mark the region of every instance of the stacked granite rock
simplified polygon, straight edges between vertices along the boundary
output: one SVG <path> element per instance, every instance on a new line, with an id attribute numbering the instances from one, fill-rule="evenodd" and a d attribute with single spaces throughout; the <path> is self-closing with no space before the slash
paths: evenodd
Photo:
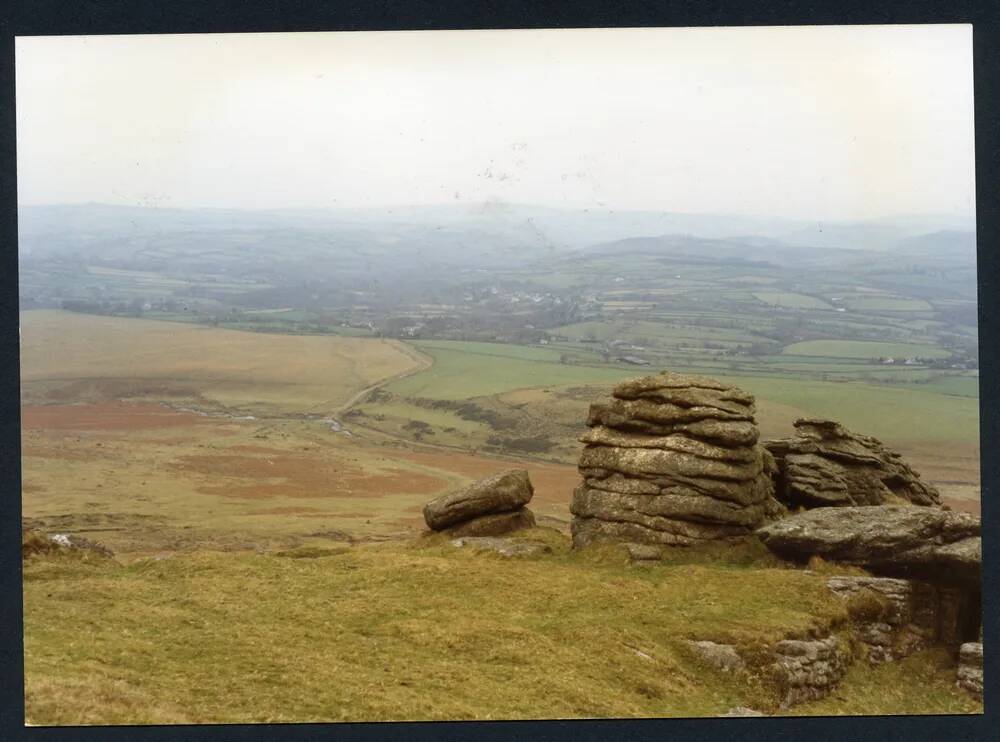
<path id="1" fill-rule="evenodd" d="M 425 521 L 431 530 L 444 532 L 455 537 L 481 537 L 496 536 L 535 526 L 534 514 L 526 507 L 534 492 L 527 470 L 513 469 L 490 476 L 456 492 L 443 495 L 426 504 L 423 511 Z"/>
<path id="2" fill-rule="evenodd" d="M 836 422 L 823 419 L 799 419 L 794 424 L 797 434 L 791 438 L 766 441 L 764 445 L 774 457 L 777 463 L 776 498 L 786 505 L 810 507 L 862 505 L 879 505 L 904 500 L 917 505 L 940 505 L 940 497 L 936 488 L 922 481 L 919 474 L 903 461 L 898 453 L 886 447 L 876 438 L 852 433 Z"/>
<path id="3" fill-rule="evenodd" d="M 738 388 L 704 377 L 665 372 L 621 383 L 613 389 L 611 401 L 592 404 L 588 420 L 589 431 L 579 439 L 586 444 L 578 464 L 585 482 L 575 491 L 571 507 L 573 542 L 578 547 L 596 541 L 609 541 L 627 544 L 635 555 L 655 556 L 658 548 L 743 537 L 782 513 L 783 508 L 773 497 L 774 458 L 759 444 L 753 396 Z"/>

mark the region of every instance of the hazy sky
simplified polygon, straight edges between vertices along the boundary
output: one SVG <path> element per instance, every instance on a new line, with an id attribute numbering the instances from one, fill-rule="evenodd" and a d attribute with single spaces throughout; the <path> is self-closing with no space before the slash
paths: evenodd
<path id="1" fill-rule="evenodd" d="M 19 202 L 23 203 L 102 202 L 122 204 L 264 208 L 393 205 L 499 200 L 556 206 L 731 213 L 816 219 L 850 219 L 921 213 L 974 214 L 974 142 L 971 26 L 840 27 L 334 33 L 19 38 L 16 43 Z"/>

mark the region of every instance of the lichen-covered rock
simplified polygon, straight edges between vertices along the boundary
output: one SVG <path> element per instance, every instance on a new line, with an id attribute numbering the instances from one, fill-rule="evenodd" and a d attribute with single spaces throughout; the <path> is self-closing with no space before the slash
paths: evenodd
<path id="1" fill-rule="evenodd" d="M 552 548 L 542 543 L 511 539 L 488 537 L 463 537 L 452 540 L 451 544 L 456 547 L 465 547 L 485 551 L 490 551 L 506 557 L 517 556 L 528 556 L 532 555 L 550 553 Z"/>
<path id="2" fill-rule="evenodd" d="M 456 537 L 468 536 L 472 537 L 499 536 L 535 526 L 535 519 L 531 510 L 522 507 L 516 510 L 503 513 L 495 513 L 477 517 L 457 524 L 444 530 L 448 535 Z"/>
<path id="3" fill-rule="evenodd" d="M 886 505 L 834 508 L 818 508 L 793 515 L 763 527 L 757 532 L 762 541 L 779 556 L 801 560 L 817 555 L 827 560 L 863 566 L 880 575 L 923 578 L 978 587 L 981 570 L 980 518 L 974 515 L 928 507 Z"/>
<path id="4" fill-rule="evenodd" d="M 957 684 L 977 697 L 982 698 L 983 690 L 983 647 L 982 642 L 970 642 L 961 645 L 959 653 L 959 664 L 957 672 Z"/>
<path id="5" fill-rule="evenodd" d="M 745 663 L 733 646 L 705 640 L 699 641 L 688 641 L 687 643 L 701 659 L 711 666 L 725 672 L 737 672 L 746 669 Z"/>
<path id="6" fill-rule="evenodd" d="M 482 516 L 513 511 L 523 507 L 530 501 L 533 495 L 533 488 L 526 470 L 512 469 L 483 479 L 460 491 L 444 495 L 433 500 L 425 505 L 423 512 L 426 523 L 433 530 L 442 530 L 456 524 Z"/>
<path id="7" fill-rule="evenodd" d="M 777 462 L 776 498 L 787 505 L 810 507 L 863 505 L 882 505 L 897 498 L 919 505 L 940 505 L 940 496 L 936 488 L 921 480 L 920 475 L 904 462 L 898 453 L 886 447 L 878 439 L 853 433 L 834 421 L 819 419 L 800 419 L 795 422 L 796 434 L 793 438 L 771 440 L 764 443 Z"/>
<path id="8" fill-rule="evenodd" d="M 575 492 L 571 505 L 574 546 L 582 546 L 595 541 L 615 541 L 633 547 L 664 547 L 743 537 L 783 512 L 783 507 L 772 497 L 775 459 L 759 444 L 754 414 L 754 398 L 741 389 L 707 378 L 666 372 L 623 382 L 614 388 L 611 401 L 592 404 L 578 467 L 585 481 Z"/>
<path id="9" fill-rule="evenodd" d="M 835 688 L 845 674 L 851 658 L 849 653 L 834 635 L 821 640 L 784 640 L 777 643 L 773 650 L 775 658 L 772 670 L 783 692 L 782 706 L 785 707 L 826 696 Z"/>

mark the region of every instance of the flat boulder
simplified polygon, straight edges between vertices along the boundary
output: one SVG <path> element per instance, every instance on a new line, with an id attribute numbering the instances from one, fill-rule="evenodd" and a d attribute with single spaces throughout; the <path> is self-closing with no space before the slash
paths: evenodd
<path id="1" fill-rule="evenodd" d="M 804 561 L 815 555 L 827 560 L 861 566 L 879 575 L 927 579 L 947 583 L 961 583 L 978 586 L 981 572 L 981 520 L 975 515 L 936 508 L 905 505 L 818 508 L 796 514 L 761 527 L 756 533 L 767 547 L 779 556 Z"/>
<path id="2" fill-rule="evenodd" d="M 447 494 L 437 498 L 426 504 L 423 510 L 425 521 L 432 530 L 439 531 L 464 522 L 483 516 L 514 511 L 524 507 L 533 497 L 533 488 L 526 470 L 520 469 L 512 469 L 485 478 L 457 492 Z"/>

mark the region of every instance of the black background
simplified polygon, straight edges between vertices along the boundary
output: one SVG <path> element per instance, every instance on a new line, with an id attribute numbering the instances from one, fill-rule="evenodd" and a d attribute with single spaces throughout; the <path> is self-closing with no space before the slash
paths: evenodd
<path id="1" fill-rule="evenodd" d="M 998 408 L 997 293 L 1000 283 L 996 192 L 1000 146 L 997 96 L 999 77 L 997 25 L 1000 2 L 956 2 L 844 0 L 833 2 L 686 0 L 682 2 L 489 2 L 481 0 L 370 2 L 159 0 L 28 0 L 0 6 L 0 228 L 0 739 L 163 740 L 303 740 L 312 739 L 363 740 L 394 738 L 437 740 L 477 739 L 572 740 L 610 739 L 829 740 L 943 740 L 947 742 L 1000 739 L 997 652 L 998 589 L 993 569 L 998 559 L 998 507 L 993 502 L 1000 468 L 992 442 L 1000 441 Z M 20 532 L 19 412 L 14 35 L 29 35 L 505 28 L 879 24 L 888 23 L 973 23 L 975 77 L 977 220 L 978 239 L 983 542 L 985 566 L 983 577 L 986 713 L 982 716 L 959 716 L 583 721 L 253 725 L 150 727 L 24 728 Z"/>

